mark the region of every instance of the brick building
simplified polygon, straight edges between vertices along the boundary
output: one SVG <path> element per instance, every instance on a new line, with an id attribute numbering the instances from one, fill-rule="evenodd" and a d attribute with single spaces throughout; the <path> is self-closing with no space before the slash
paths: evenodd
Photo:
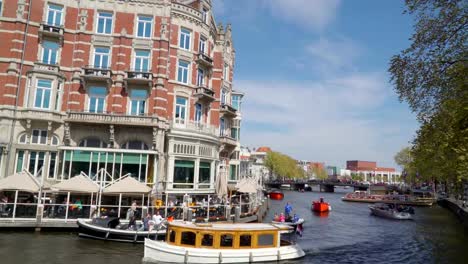
<path id="1" fill-rule="evenodd" d="M 365 161 L 354 160 L 350 161 L 347 161 L 347 170 L 351 170 L 351 173 L 356 173 L 364 175 L 364 181 L 376 183 L 395 183 L 400 182 L 401 173 L 397 172 L 395 168 L 379 167 L 377 166 L 377 162 L 371 161 Z"/>
<path id="2" fill-rule="evenodd" d="M 239 153 L 240 116 L 237 112 L 243 95 L 234 91 L 232 85 L 235 56 L 231 34 L 231 26 L 216 25 L 212 12 L 212 0 L 50 0 L 0 0 L 0 135 L 0 179 L 24 169 L 51 182 L 61 181 L 83 172 L 96 181 L 110 182 L 127 174 L 151 186 L 159 182 L 167 193 L 214 193 L 216 176 L 227 177 L 234 182 L 238 177 Z"/>

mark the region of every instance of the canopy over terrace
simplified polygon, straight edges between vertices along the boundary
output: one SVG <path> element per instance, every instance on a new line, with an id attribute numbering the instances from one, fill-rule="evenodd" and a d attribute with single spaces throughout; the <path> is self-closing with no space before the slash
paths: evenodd
<path id="1" fill-rule="evenodd" d="M 251 178 L 243 178 L 237 183 L 236 187 L 238 192 L 247 193 L 257 193 L 258 187 L 258 185 L 255 179 Z"/>
<path id="2" fill-rule="evenodd" d="M 21 191 L 35 193 L 39 192 L 41 189 L 41 183 L 30 173 L 26 171 L 22 171 L 7 177 L 0 180 L 0 190 L 8 190 Z M 50 187 L 50 185 L 47 185 L 46 188 Z"/>
<path id="3" fill-rule="evenodd" d="M 69 192 L 90 193 L 97 193 L 99 190 L 99 186 L 88 177 L 81 175 L 77 175 L 65 181 L 59 183 L 52 186 L 52 189 L 65 192 Z"/>

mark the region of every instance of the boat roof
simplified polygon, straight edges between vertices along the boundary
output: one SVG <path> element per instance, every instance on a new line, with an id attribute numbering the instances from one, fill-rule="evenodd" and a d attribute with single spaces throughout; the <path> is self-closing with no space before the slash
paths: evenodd
<path id="1" fill-rule="evenodd" d="M 169 224 L 169 226 L 185 228 L 204 230 L 211 230 L 216 231 L 214 230 L 233 231 L 270 231 L 268 230 L 276 231 L 280 231 L 292 229 L 290 226 L 280 224 L 260 223 L 203 223 L 181 222 L 173 222 Z"/>

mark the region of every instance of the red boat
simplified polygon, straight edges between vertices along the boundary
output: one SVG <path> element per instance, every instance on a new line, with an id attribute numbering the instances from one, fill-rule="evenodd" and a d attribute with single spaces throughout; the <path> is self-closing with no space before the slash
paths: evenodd
<path id="1" fill-rule="evenodd" d="M 283 192 L 280 190 L 273 190 L 268 193 L 268 194 L 270 198 L 270 199 L 275 200 L 283 200 L 284 196 Z"/>
<path id="2" fill-rule="evenodd" d="M 319 198 L 321 199 L 318 201 L 313 201 L 312 206 L 312 210 L 316 212 L 327 212 L 331 210 L 329 203 L 324 202 L 323 198 Z"/>

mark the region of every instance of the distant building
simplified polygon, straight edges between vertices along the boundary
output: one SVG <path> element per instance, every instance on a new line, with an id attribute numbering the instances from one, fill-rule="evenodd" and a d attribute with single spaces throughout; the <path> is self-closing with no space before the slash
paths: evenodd
<path id="1" fill-rule="evenodd" d="M 379 167 L 377 166 L 377 162 L 371 161 L 366 161 L 352 160 L 347 162 L 347 169 L 352 173 L 362 174 L 364 177 L 364 181 L 376 183 L 395 183 L 400 182 L 401 172 L 397 172 L 395 168 Z"/>
<path id="2" fill-rule="evenodd" d="M 270 171 L 268 169 L 265 165 L 265 161 L 267 154 L 267 153 L 273 151 L 268 147 L 263 146 L 253 150 L 250 154 L 251 166 L 250 170 L 252 176 L 257 178 L 262 183 L 267 180 L 272 180 L 268 178 L 271 176 L 270 175 Z"/>

